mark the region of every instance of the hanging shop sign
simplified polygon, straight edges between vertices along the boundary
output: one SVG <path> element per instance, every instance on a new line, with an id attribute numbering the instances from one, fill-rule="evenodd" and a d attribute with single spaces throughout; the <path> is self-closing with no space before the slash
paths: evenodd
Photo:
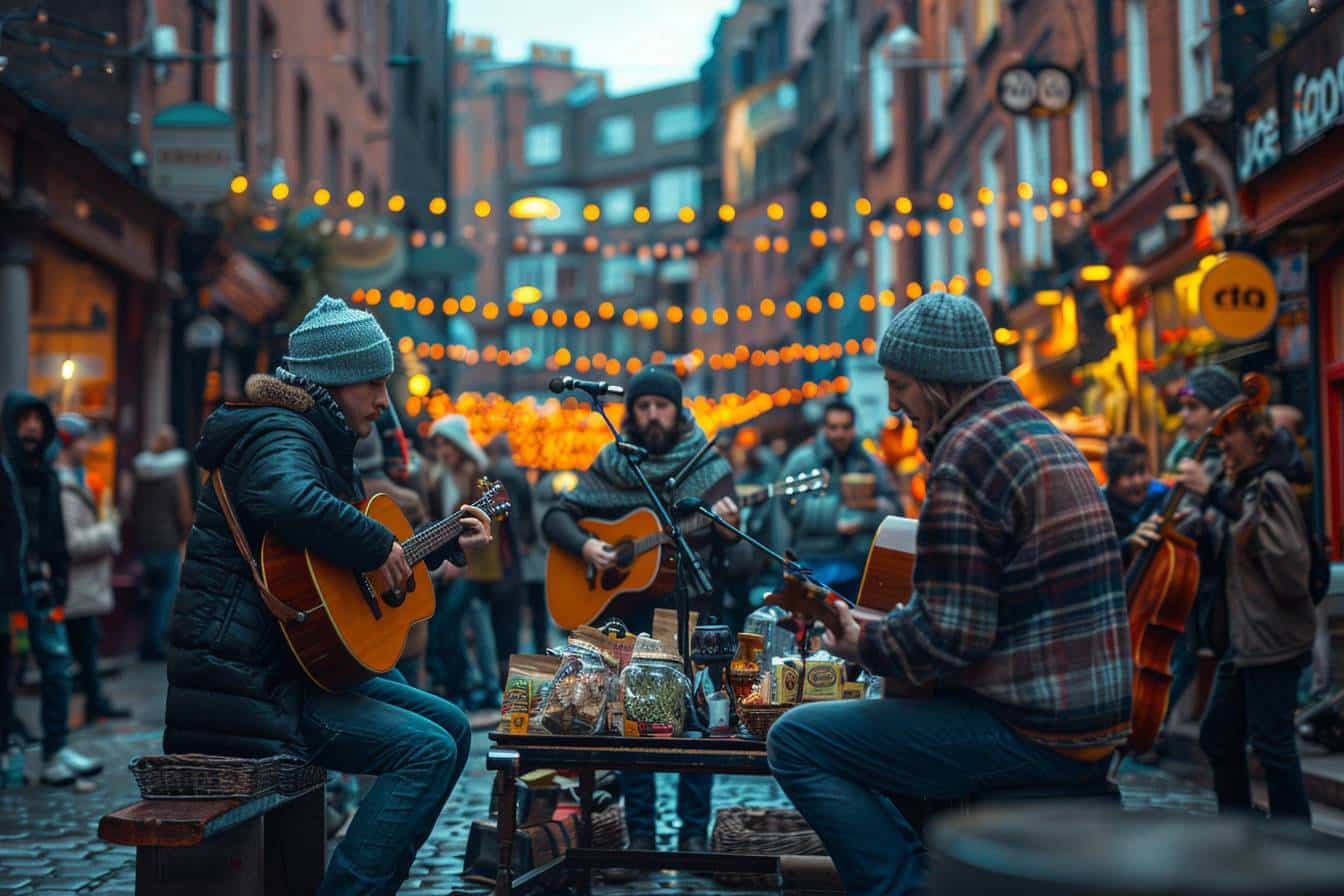
<path id="1" fill-rule="evenodd" d="M 187 102 L 163 109 L 152 120 L 150 137 L 152 156 L 150 174 L 153 191 L 171 203 L 198 204 L 211 202 L 228 196 L 230 180 L 237 171 L 237 135 L 232 115 L 202 102 Z"/>
<path id="2" fill-rule="evenodd" d="M 1311 27 L 1277 56 L 1275 60 L 1238 86 L 1235 105 L 1237 178 L 1241 182 L 1246 182 L 1302 150 L 1344 122 L 1344 7 L 1338 7 L 1324 19 Z"/>
<path id="3" fill-rule="evenodd" d="M 1199 284 L 1199 307 L 1204 320 L 1217 336 L 1228 342 L 1246 342 L 1263 336 L 1276 321 L 1279 303 L 1273 273 L 1263 261 L 1246 252 L 1223 253 L 1204 275 Z"/>
<path id="4" fill-rule="evenodd" d="M 1000 73 L 997 83 L 997 94 L 1001 107 L 1015 115 L 1052 116 L 1067 113 L 1072 107 L 1076 95 L 1077 85 L 1073 74 L 1063 67 L 1050 63 L 1030 63 L 1009 66 Z"/>
<path id="5" fill-rule="evenodd" d="M 1282 302 L 1276 321 L 1276 352 L 1278 363 L 1283 367 L 1301 368 L 1309 365 L 1311 356 L 1311 341 L 1309 305 L 1307 299 L 1294 299 Z"/>

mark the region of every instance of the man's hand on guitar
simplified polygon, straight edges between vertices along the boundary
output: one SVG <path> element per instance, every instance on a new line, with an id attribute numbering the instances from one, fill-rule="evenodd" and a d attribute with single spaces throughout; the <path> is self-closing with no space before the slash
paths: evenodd
<path id="1" fill-rule="evenodd" d="M 582 549 L 582 556 L 586 563 L 599 570 L 604 570 L 615 565 L 617 561 L 616 553 L 612 547 L 600 539 L 590 537 L 585 543 Z"/>
<path id="2" fill-rule="evenodd" d="M 846 661 L 861 664 L 859 642 L 861 627 L 848 605 L 842 600 L 834 598 L 827 598 L 831 613 L 822 617 L 828 629 L 823 636 L 823 643 L 827 650 Z"/>
<path id="3" fill-rule="evenodd" d="M 388 556 L 380 567 L 375 571 L 385 585 L 384 592 L 400 590 L 410 578 L 412 571 L 410 564 L 406 560 L 402 545 L 398 542 L 394 542 Z"/>
<path id="4" fill-rule="evenodd" d="M 489 544 L 492 540 L 490 518 L 479 508 L 469 504 L 463 504 L 460 509 L 464 514 L 461 518 L 463 530 L 459 537 L 459 544 L 465 550 L 478 548 Z"/>

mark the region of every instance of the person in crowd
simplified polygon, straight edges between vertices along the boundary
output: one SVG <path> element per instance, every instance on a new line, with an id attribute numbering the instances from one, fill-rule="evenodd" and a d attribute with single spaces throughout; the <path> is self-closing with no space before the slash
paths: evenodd
<path id="1" fill-rule="evenodd" d="M 1132 538 L 1138 526 L 1160 511 L 1170 492 L 1170 486 L 1152 476 L 1147 445 L 1139 438 L 1131 434 L 1121 434 L 1110 439 L 1103 462 L 1107 483 L 1103 490 L 1115 529 L 1123 549 L 1123 556 L 1127 561 L 1137 550 L 1140 544 Z"/>
<path id="2" fill-rule="evenodd" d="M 752 609 L 752 595 L 757 588 L 768 583 L 767 576 L 777 580 L 778 568 L 768 557 L 746 542 L 740 542 L 724 552 L 722 579 L 723 583 L 722 620 L 736 631 L 742 631 L 747 617 Z M 729 439 L 723 454 L 729 459 L 739 494 L 765 487 L 780 478 L 778 461 L 771 451 L 758 443 L 754 430 L 740 430 Z M 741 526 L 748 534 L 779 552 L 785 548 L 785 525 L 782 508 L 787 499 L 769 501 L 741 510 Z"/>
<path id="3" fill-rule="evenodd" d="M 1132 666 L 1121 562 L 1113 526 L 1089 465 L 1070 439 L 1027 402 L 1015 383 L 1005 377 L 989 326 L 977 302 L 965 296 L 931 292 L 902 310 L 885 329 L 879 349 L 892 412 L 904 414 L 917 429 L 931 470 L 918 524 L 913 596 L 889 614 L 860 622 L 844 603 L 832 598 L 825 641 L 832 652 L 878 675 L 894 677 L 908 695 L 884 700 L 811 703 L 785 713 L 770 729 L 767 745 L 771 772 L 824 842 L 851 896 L 919 893 L 926 887 L 927 856 L 916 832 L 886 794 L 949 800 L 996 788 L 1099 785 L 1129 729 Z"/>
<path id="4" fill-rule="evenodd" d="M 41 674 L 42 783 L 61 787 L 102 771 L 101 763 L 67 746 L 69 706 L 71 695 L 71 652 L 63 619 L 64 607 L 68 594 L 70 562 L 61 505 L 60 480 L 48 457 L 57 437 L 54 418 L 48 405 L 29 393 L 14 389 L 5 396 L 2 414 L 5 453 L 16 480 L 15 498 L 19 508 L 18 526 L 23 554 L 20 558 L 23 609 L 26 615 L 29 643 Z"/>
<path id="5" fill-rule="evenodd" d="M 11 738 L 22 740 L 21 732 L 10 728 L 16 719 L 14 710 L 15 658 L 17 651 L 16 632 L 27 605 L 26 563 L 27 553 L 27 530 L 21 497 L 21 485 L 4 446 L 0 441 L 0 790 L 12 783 L 26 783 L 24 755 L 21 744 L 11 742 Z"/>
<path id="6" fill-rule="evenodd" d="M 69 592 L 65 607 L 66 631 L 72 655 L 79 664 L 78 685 L 85 698 L 85 724 L 104 719 L 122 719 L 131 716 L 130 710 L 112 704 L 101 691 L 98 664 L 101 629 L 98 618 L 111 612 L 114 606 L 111 578 L 113 560 L 120 551 L 120 524 L 116 512 L 104 512 L 90 487 L 85 464 L 89 446 L 90 422 L 76 413 L 62 413 L 56 421 L 61 447 L 56 465 L 61 485 L 61 503 L 67 548 L 70 556 Z"/>
<path id="7" fill-rule="evenodd" d="M 189 454 L 179 447 L 177 433 L 173 427 L 164 425 L 156 432 L 148 449 L 134 457 L 130 474 L 122 479 L 123 510 L 129 516 L 131 540 L 143 569 L 143 585 L 147 598 L 147 612 L 140 652 L 141 660 L 152 662 L 164 660 L 165 627 L 177 588 L 182 548 L 192 522 L 191 491 L 188 479 Z"/>
<path id="8" fill-rule="evenodd" d="M 884 517 L 895 513 L 897 508 L 895 488 L 888 470 L 859 443 L 856 434 L 856 410 L 842 398 L 835 398 L 824 408 L 819 438 L 796 449 L 790 456 L 782 475 L 796 475 L 819 469 L 829 472 L 829 483 L 824 493 L 812 495 L 785 507 L 784 512 L 793 534 L 795 551 L 819 578 L 847 597 L 855 598 L 866 559 L 870 538 Z M 843 478 L 851 473 L 871 477 L 870 500 L 867 504 L 845 499 Z"/>
<path id="9" fill-rule="evenodd" d="M 430 627 L 426 663 L 432 677 L 445 695 L 471 710 L 497 705 L 501 694 L 490 610 L 481 597 L 481 579 L 494 577 L 500 570 L 492 561 L 489 569 L 478 569 L 467 574 L 442 578 L 436 583 L 437 605 Z M 489 464 L 486 456 L 470 435 L 468 420 L 460 414 L 449 414 L 431 424 L 429 444 L 440 468 L 431 488 L 431 511 L 436 519 L 446 516 L 449 509 L 475 495 L 477 479 Z M 470 653 L 465 649 L 468 635 L 472 646 Z"/>
<path id="10" fill-rule="evenodd" d="M 456 706 L 408 685 L 396 669 L 343 692 L 326 692 L 301 673 L 233 538 L 214 489 L 202 489 L 170 624 L 164 752 L 257 757 L 286 753 L 304 757 L 329 770 L 378 776 L 328 863 L 318 895 L 396 892 L 466 765 L 471 738 L 468 722 Z M 389 401 L 385 385 L 395 366 L 391 345 L 373 316 L 324 296 L 290 334 L 287 355 L 275 375 L 252 375 L 244 386 L 247 402 L 218 408 L 206 421 L 194 458 L 203 469 L 216 471 L 252 551 L 267 532 L 331 562 L 366 573 L 383 588 L 401 588 L 412 574 L 403 549 L 390 531 L 352 506 L 363 494 L 352 460 L 357 439 L 369 433 Z M 429 567 L 464 564 L 463 550 L 489 541 L 489 520 L 471 511 L 462 535 L 425 560 Z"/>
<path id="11" fill-rule="evenodd" d="M 1294 716 L 1298 678 L 1310 660 L 1315 631 L 1315 612 L 1307 585 L 1311 563 L 1306 523 L 1291 484 L 1303 462 L 1289 433 L 1274 428 L 1267 413 L 1256 411 L 1233 412 L 1223 440 L 1225 477 L 1210 484 L 1202 497 L 1229 519 L 1224 557 L 1224 599 L 1216 606 L 1210 630 L 1211 643 L 1221 658 L 1200 731 L 1200 744 L 1213 769 L 1215 790 L 1221 811 L 1252 811 L 1246 751 L 1247 741 L 1265 771 L 1271 819 L 1311 820 L 1297 747 Z"/>
<path id="12" fill-rule="evenodd" d="M 510 656 L 518 652 L 521 619 L 520 615 L 525 591 L 522 566 L 525 553 L 532 550 L 536 537 L 531 488 L 525 476 L 513 461 L 510 443 L 506 433 L 498 433 L 485 447 L 488 463 L 485 473 L 486 478 L 503 484 L 510 498 L 512 509 L 507 519 L 498 525 L 494 544 L 498 546 L 500 573 L 499 580 L 482 586 L 482 593 L 489 606 L 494 637 L 499 681 L 503 683 L 507 675 Z"/>
<path id="13" fill-rule="evenodd" d="M 682 385 L 674 373 L 662 367 L 648 365 L 630 379 L 625 394 L 626 413 L 620 425 L 626 438 L 649 453 L 639 466 L 655 488 L 662 488 L 669 478 L 682 474 L 676 493 L 659 495 L 669 507 L 682 497 L 700 497 L 732 525 L 740 521 L 729 463 L 712 450 L 702 454 L 691 469 L 682 471 L 706 443 L 706 436 L 682 405 Z M 599 570 L 608 569 L 618 561 L 612 546 L 580 529 L 579 520 L 586 517 L 614 519 L 636 508 L 648 506 L 649 498 L 614 442 L 604 446 L 575 487 L 547 512 L 541 527 L 551 546 L 582 558 Z M 687 851 L 705 850 L 713 777 L 701 774 L 682 774 L 679 779 L 677 803 L 680 849 Z M 652 773 L 623 772 L 621 778 L 631 849 L 655 849 L 655 783 Z M 655 608 L 675 606 L 671 594 L 647 593 L 617 596 L 601 617 L 621 619 L 632 632 L 650 632 Z M 691 545 L 702 552 L 707 570 L 715 570 L 714 555 L 730 543 L 732 537 L 713 526 Z M 608 872 L 609 880 L 633 879 L 626 871 Z"/>

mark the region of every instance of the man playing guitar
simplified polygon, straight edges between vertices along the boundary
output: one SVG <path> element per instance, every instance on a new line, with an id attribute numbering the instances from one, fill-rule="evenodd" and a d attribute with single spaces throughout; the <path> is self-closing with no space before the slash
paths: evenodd
<path id="1" fill-rule="evenodd" d="M 425 841 L 467 761 L 471 729 L 463 713 L 450 703 L 408 685 L 395 669 L 340 694 L 322 691 L 301 673 L 235 542 L 215 492 L 202 489 L 169 629 L 165 752 L 260 757 L 281 753 L 297 754 L 333 771 L 379 776 L 329 862 L 320 895 L 394 893 L 406 877 L 419 846 Z M 247 402 L 223 405 L 208 418 L 194 455 L 201 467 L 217 471 L 254 555 L 268 532 L 325 560 L 370 574 L 380 588 L 401 589 L 412 569 L 392 532 L 353 506 L 363 493 L 353 462 L 356 439 L 368 434 L 389 401 L 385 383 L 395 367 L 390 343 L 373 316 L 325 296 L 291 334 L 285 364 L 274 376 L 254 375 L 245 386 Z M 426 561 L 432 570 L 447 559 L 464 566 L 462 548 L 489 543 L 489 518 L 470 507 L 463 533 Z"/>
<path id="2" fill-rule="evenodd" d="M 901 311 L 888 326 L 879 349 L 893 413 L 904 413 L 918 429 L 931 472 L 918 526 L 912 598 L 885 617 L 859 623 L 845 604 L 834 601 L 826 641 L 833 653 L 912 686 L 909 696 L 883 700 L 808 704 L 788 712 L 769 730 L 769 761 L 776 778 L 821 837 L 852 896 L 921 893 L 926 883 L 925 853 L 917 835 L 886 794 L 952 800 L 978 791 L 1017 787 L 1090 785 L 1104 778 L 1113 749 L 1124 741 L 1129 725 L 1132 671 L 1122 570 L 1113 525 L 1088 465 L 1073 443 L 1025 400 L 1015 384 L 1002 376 L 998 352 L 980 307 L 967 297 L 932 292 Z"/>
<path id="3" fill-rule="evenodd" d="M 702 454 L 689 471 L 681 472 L 705 444 L 706 436 L 682 405 L 682 386 L 674 374 L 660 367 L 645 367 L 630 380 L 625 396 L 626 414 L 621 424 L 624 436 L 649 453 L 640 466 L 649 480 L 661 493 L 666 480 L 681 473 L 676 493 L 659 495 L 671 506 L 677 499 L 694 496 L 702 499 L 727 521 L 736 526 L 739 516 L 731 469 L 725 459 L 712 451 Z M 585 533 L 577 523 L 582 517 L 615 518 L 649 501 L 614 442 L 604 447 L 576 486 L 543 519 L 542 530 L 550 544 L 582 558 L 600 572 L 618 562 L 612 546 Z M 712 775 L 681 775 L 678 793 L 678 812 L 683 822 L 680 834 L 682 849 L 703 851 L 707 832 Z M 622 781 L 632 849 L 654 849 L 654 775 L 623 772 Z M 654 608 L 674 606 L 670 594 L 641 593 L 618 596 L 601 616 L 621 618 L 632 632 L 651 631 Z M 716 526 L 709 537 L 692 540 L 692 546 L 705 552 L 717 551 L 728 539 Z M 706 563 L 708 570 L 719 565 Z"/>

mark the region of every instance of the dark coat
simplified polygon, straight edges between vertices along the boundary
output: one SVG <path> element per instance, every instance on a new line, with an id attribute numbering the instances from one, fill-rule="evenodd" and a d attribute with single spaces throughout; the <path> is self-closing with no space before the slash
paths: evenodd
<path id="1" fill-rule="evenodd" d="M 198 752 L 249 757 L 289 752 L 307 756 L 315 746 L 302 743 L 299 724 L 304 694 L 317 691 L 292 658 L 277 621 L 266 607 L 233 540 L 212 489 L 201 490 L 169 629 L 167 710 L 164 744 L 165 752 Z M 354 436 L 331 397 L 319 387 L 303 387 L 259 374 L 249 379 L 245 391 L 249 404 L 226 405 L 210 415 L 194 453 L 204 469 L 217 468 L 255 557 L 264 533 L 273 532 L 288 543 L 360 571 L 375 570 L 385 561 L 394 539 L 391 532 L 349 504 L 363 496 L 353 463 Z"/>
<path id="2" fill-rule="evenodd" d="M 61 506 L 59 477 L 50 460 L 56 436 L 55 423 L 48 404 L 32 394 L 21 390 L 11 390 L 5 397 L 0 415 L 8 469 L 0 477 L 0 513 L 17 512 L 16 518 L 4 524 L 6 547 L 0 562 L 0 601 L 9 611 L 34 610 L 27 593 L 31 584 L 24 558 L 30 552 L 49 569 L 48 581 L 52 590 L 51 605 L 64 605 L 68 591 L 69 561 Z M 33 407 L 41 413 L 44 425 L 44 439 L 33 454 L 26 453 L 17 437 L 18 417 Z M 28 511 L 23 492 L 30 489 L 36 491 L 36 519 Z M 5 570 L 12 562 L 15 568 Z"/>

